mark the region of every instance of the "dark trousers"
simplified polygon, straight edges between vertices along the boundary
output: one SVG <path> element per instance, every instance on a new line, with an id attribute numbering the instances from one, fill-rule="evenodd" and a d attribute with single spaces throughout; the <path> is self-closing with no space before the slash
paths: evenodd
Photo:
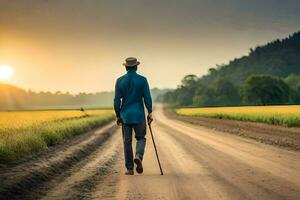
<path id="1" fill-rule="evenodd" d="M 124 147 L 125 165 L 127 169 L 133 169 L 134 167 L 133 156 L 132 141 L 132 137 L 133 129 L 135 133 L 135 137 L 137 141 L 136 146 L 136 157 L 138 157 L 142 160 L 143 158 L 146 141 L 145 134 L 146 136 L 146 124 L 144 121 L 143 123 L 137 124 L 123 124 L 122 127 L 123 141 Z"/>

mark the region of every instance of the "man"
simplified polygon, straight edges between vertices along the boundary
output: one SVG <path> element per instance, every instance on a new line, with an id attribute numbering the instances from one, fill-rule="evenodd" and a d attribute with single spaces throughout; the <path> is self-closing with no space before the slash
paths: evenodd
<path id="1" fill-rule="evenodd" d="M 148 112 L 147 120 L 149 124 L 153 121 L 152 114 L 152 101 L 149 86 L 146 78 L 136 73 L 139 63 L 136 58 L 129 57 L 123 65 L 126 67 L 127 73 L 119 78 L 118 78 L 115 86 L 115 90 L 114 107 L 117 119 L 116 123 L 119 125 L 122 124 L 122 128 L 124 148 L 125 164 L 127 171 L 124 173 L 127 175 L 134 175 L 134 163 L 137 165 L 136 168 L 137 173 L 143 173 L 143 167 L 142 163 L 146 141 L 145 134 L 146 136 L 146 124 L 144 108 L 144 103 L 146 107 Z M 132 139 L 132 133 L 134 129 L 136 141 L 137 140 L 135 157 L 133 160 Z"/>

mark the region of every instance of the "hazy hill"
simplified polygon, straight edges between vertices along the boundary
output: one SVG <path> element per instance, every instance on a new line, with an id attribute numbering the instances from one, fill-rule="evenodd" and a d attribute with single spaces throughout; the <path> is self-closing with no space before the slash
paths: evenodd
<path id="1" fill-rule="evenodd" d="M 86 108 L 113 107 L 112 103 L 114 95 L 113 91 L 108 92 L 86 93 L 81 93 L 74 95 L 67 93 L 55 92 L 57 93 L 45 92 L 37 92 L 27 91 L 23 89 L 10 85 L 6 84 L 0 84 L 0 110 L 13 110 L 36 109 L 71 109 L 83 107 Z M 152 95 L 154 100 L 163 94 L 167 90 L 162 90 L 155 88 L 152 91 Z"/>
<path id="2" fill-rule="evenodd" d="M 280 40 L 279 39 L 262 46 L 259 46 L 254 49 L 250 49 L 249 55 L 231 61 L 226 65 L 218 66 L 209 70 L 209 74 L 202 77 L 202 83 L 209 84 L 216 80 L 220 78 L 230 80 L 233 84 L 238 85 L 243 81 L 250 75 L 255 74 L 268 74 L 279 77 L 286 77 L 292 74 L 300 74 L 300 32 L 297 32 L 287 38 Z"/>
<path id="3" fill-rule="evenodd" d="M 259 46 L 254 49 L 250 49 L 249 55 L 238 58 L 231 61 L 226 65 L 219 65 L 215 68 L 210 68 L 208 74 L 200 77 L 193 75 L 186 75 L 177 89 L 167 92 L 164 96 L 163 101 L 176 106 L 223 106 L 242 105 L 287 104 L 300 104 L 300 31 L 286 38 L 281 40 L 278 39 L 265 45 Z M 268 99 L 267 103 L 261 99 Z M 283 94 L 285 94 L 283 99 Z"/>

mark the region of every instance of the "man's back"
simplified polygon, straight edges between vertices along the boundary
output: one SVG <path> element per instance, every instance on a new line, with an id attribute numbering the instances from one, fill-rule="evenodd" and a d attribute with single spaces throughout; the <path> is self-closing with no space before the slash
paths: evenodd
<path id="1" fill-rule="evenodd" d="M 152 101 L 148 83 L 146 78 L 136 73 L 137 68 L 140 63 L 137 59 L 133 57 L 129 57 L 123 65 L 126 66 L 127 74 L 117 79 L 115 90 L 114 107 L 116 114 L 117 118 L 116 122 L 118 125 L 122 125 L 122 134 L 124 147 L 125 167 L 127 168 L 126 175 L 134 175 L 134 162 L 136 165 L 136 169 L 137 173 L 143 173 L 143 167 L 142 163 L 146 141 L 146 125 L 144 107 L 144 102 L 148 112 L 147 121 L 149 125 L 153 121 L 152 114 Z M 136 147 L 135 158 L 133 159 L 132 139 L 133 129 L 135 133 L 136 143 Z"/>
<path id="2" fill-rule="evenodd" d="M 152 103 L 151 96 L 148 83 L 146 78 L 138 74 L 137 74 L 135 70 L 128 70 L 127 74 L 126 74 L 118 79 L 116 84 L 115 93 L 114 106 L 116 110 L 116 114 L 120 116 L 124 123 L 129 124 L 141 123 L 145 121 L 144 106 L 144 101 L 148 112 L 152 113 Z"/>

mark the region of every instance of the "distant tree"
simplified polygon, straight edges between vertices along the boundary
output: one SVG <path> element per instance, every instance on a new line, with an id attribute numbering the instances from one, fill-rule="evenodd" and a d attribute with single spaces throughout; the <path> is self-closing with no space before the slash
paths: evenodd
<path id="1" fill-rule="evenodd" d="M 288 86 L 282 79 L 268 75 L 251 75 L 240 88 L 240 94 L 243 100 L 243 102 L 247 104 L 264 105 L 279 104 L 288 103 L 289 99 L 289 92 L 290 90 Z"/>
<path id="2" fill-rule="evenodd" d="M 208 71 L 211 76 L 214 76 L 217 71 L 217 69 L 213 68 L 209 68 L 209 70 Z"/>
<path id="3" fill-rule="evenodd" d="M 212 86 L 213 89 L 215 94 L 215 99 L 216 105 L 222 106 L 237 105 L 240 103 L 240 99 L 239 95 L 238 90 L 231 82 L 225 79 L 218 79 Z"/>
<path id="4" fill-rule="evenodd" d="M 197 79 L 198 79 L 196 75 L 187 75 L 181 80 L 182 85 L 177 88 L 175 92 L 177 93 L 176 95 L 176 99 L 174 99 L 172 100 L 176 102 L 175 104 L 184 106 L 188 106 L 192 104 L 194 95 L 197 85 Z"/>
<path id="5" fill-rule="evenodd" d="M 175 95 L 175 91 L 169 91 L 165 93 L 163 97 L 163 102 L 167 103 L 171 105 L 174 105 L 175 104 L 174 99 Z"/>
<path id="6" fill-rule="evenodd" d="M 186 75 L 182 80 L 181 82 L 183 87 L 192 87 L 196 84 L 198 77 L 196 75 L 190 74 L 191 75 Z"/>
<path id="7" fill-rule="evenodd" d="M 193 105 L 198 106 L 221 106 L 238 105 L 240 102 L 239 94 L 237 89 L 230 81 L 223 79 L 218 79 L 218 80 L 208 87 L 203 84 L 197 83 L 197 88 L 195 94 L 193 98 Z"/>
<path id="8" fill-rule="evenodd" d="M 11 85 L 5 84 L 0 84 L 0 110 L 11 110 L 34 109 L 38 109 L 61 108 L 78 108 L 78 106 L 85 106 L 86 108 L 105 107 L 111 107 L 114 94 L 114 92 L 101 92 L 90 94 L 80 93 L 82 94 L 73 95 L 69 93 L 63 93 L 59 91 L 54 93 L 45 91 L 37 92 L 29 90 L 28 91 Z"/>
<path id="9" fill-rule="evenodd" d="M 191 92 L 191 89 L 187 87 L 181 86 L 175 90 L 173 96 L 172 94 L 172 99 L 170 99 L 172 103 L 172 104 L 176 105 L 187 106 L 192 104 L 192 99 L 194 95 L 194 92 Z"/>
<path id="10" fill-rule="evenodd" d="M 300 75 L 294 74 L 292 74 L 290 75 L 283 80 L 289 85 L 290 89 L 291 87 L 290 94 L 290 98 L 291 102 L 289 103 L 295 104 L 299 104 L 300 102 Z"/>
<path id="11" fill-rule="evenodd" d="M 215 92 L 213 91 L 214 90 L 203 85 L 199 84 L 197 88 L 196 92 L 193 98 L 193 105 L 196 106 L 211 106 L 215 105 L 215 101 L 214 103 L 215 97 Z"/>
<path id="12" fill-rule="evenodd" d="M 297 91 L 300 91 L 300 75 L 292 74 L 288 76 L 289 77 L 284 78 L 284 80 L 289 86 L 291 88 Z"/>

